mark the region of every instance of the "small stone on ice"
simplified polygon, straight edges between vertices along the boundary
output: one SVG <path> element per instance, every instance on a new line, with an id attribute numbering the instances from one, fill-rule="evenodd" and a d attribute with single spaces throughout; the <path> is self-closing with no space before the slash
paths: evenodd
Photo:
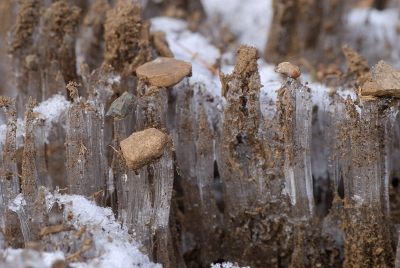
<path id="1" fill-rule="evenodd" d="M 35 55 L 27 55 L 25 58 L 25 66 L 30 70 L 37 70 L 39 66 L 38 59 L 39 58 Z"/>
<path id="2" fill-rule="evenodd" d="M 136 103 L 136 98 L 133 94 L 125 92 L 125 93 L 115 100 L 111 105 L 109 109 L 106 114 L 106 116 L 113 117 L 117 120 L 120 120 L 124 118 L 128 115 L 133 113 L 133 112 L 136 107 L 137 101 Z"/>
<path id="3" fill-rule="evenodd" d="M 164 151 L 167 141 L 167 136 L 162 132 L 154 128 L 150 128 L 145 130 L 134 133 L 120 143 L 122 154 L 127 164 L 132 170 L 136 170 L 140 168 L 163 155 Z"/>
<path id="4" fill-rule="evenodd" d="M 298 78 L 301 74 L 301 72 L 298 66 L 294 65 L 289 62 L 282 62 L 273 70 L 276 72 L 282 74 L 294 79 Z"/>
<path id="5" fill-rule="evenodd" d="M 370 71 L 373 78 L 385 91 L 386 92 L 385 96 L 389 96 L 399 98 L 400 96 L 400 72 L 395 69 L 389 65 L 384 61 L 380 60 L 376 65 L 372 67 Z"/>
<path id="6" fill-rule="evenodd" d="M 150 85 L 158 87 L 170 87 L 178 83 L 185 77 L 191 75 L 192 67 L 191 62 L 186 62 L 172 58 L 160 57 L 153 61 L 144 64 L 137 69 L 136 73 L 139 78 L 145 78 Z"/>

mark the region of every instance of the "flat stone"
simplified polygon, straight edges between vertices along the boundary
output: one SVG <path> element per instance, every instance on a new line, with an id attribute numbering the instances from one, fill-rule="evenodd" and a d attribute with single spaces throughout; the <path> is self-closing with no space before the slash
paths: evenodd
<path id="1" fill-rule="evenodd" d="M 386 92 L 385 91 L 379 84 L 374 81 L 366 81 L 360 90 L 359 95 L 360 98 L 365 101 L 374 101 L 378 99 L 378 97 L 380 97 L 385 96 Z"/>
<path id="2" fill-rule="evenodd" d="M 186 62 L 172 58 L 163 57 L 159 57 L 153 61 L 144 64 L 138 68 L 137 67 L 136 73 L 139 78 L 145 78 L 150 85 L 160 87 L 170 87 L 179 83 L 185 76 L 191 76 L 192 66 L 190 62 Z"/>
<path id="3" fill-rule="evenodd" d="M 400 72 L 395 69 L 389 65 L 384 61 L 380 60 L 376 65 L 371 68 L 371 74 L 374 80 L 384 89 L 386 93 L 385 96 L 389 96 L 393 97 L 400 98 Z"/>
<path id="4" fill-rule="evenodd" d="M 134 133 L 120 143 L 122 154 L 129 168 L 136 170 L 150 163 L 150 162 L 159 158 L 163 155 L 165 147 L 167 143 L 167 135 L 160 131 L 154 128 L 150 128 L 145 130 Z"/>

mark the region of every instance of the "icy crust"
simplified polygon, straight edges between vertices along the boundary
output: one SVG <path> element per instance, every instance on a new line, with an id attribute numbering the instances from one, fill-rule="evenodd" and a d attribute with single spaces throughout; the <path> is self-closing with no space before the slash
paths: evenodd
<path id="1" fill-rule="evenodd" d="M 148 256 L 142 253 L 139 249 L 139 245 L 128 232 L 127 226 L 122 226 L 115 220 L 113 212 L 110 208 L 103 208 L 98 206 L 92 201 L 87 200 L 84 196 L 60 194 L 56 192 L 54 195 L 54 199 L 59 206 L 64 206 L 63 219 L 66 227 L 73 227 L 77 230 L 81 230 L 83 226 L 86 227 L 85 233 L 89 234 L 92 240 L 90 254 L 91 258 L 85 263 L 77 262 L 68 264 L 71 267 L 78 268 L 105 267 L 130 267 L 153 268 L 161 268 L 161 265 L 150 262 Z M 60 260 L 66 260 L 68 257 L 65 253 L 60 251 L 40 253 L 31 249 L 26 250 L 9 248 L 0 253 L 0 267 L 22 268 L 27 267 L 42 268 L 53 267 L 55 261 Z M 23 205 L 23 200 L 17 199 L 15 201 L 20 201 L 15 209 Z M 48 192 L 46 199 L 51 199 Z"/>

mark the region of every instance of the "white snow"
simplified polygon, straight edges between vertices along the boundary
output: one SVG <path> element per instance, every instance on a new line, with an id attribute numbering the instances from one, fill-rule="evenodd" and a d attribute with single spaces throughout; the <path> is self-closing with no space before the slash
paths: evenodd
<path id="1" fill-rule="evenodd" d="M 371 66 L 383 59 L 389 63 L 389 64 L 398 69 L 400 68 L 400 37 L 398 33 L 398 30 L 400 26 L 400 13 L 395 9 L 388 9 L 380 11 L 375 9 L 365 8 L 356 8 L 349 12 L 345 20 L 347 23 L 347 33 L 345 42 L 357 50 L 357 52 L 361 54 L 368 59 Z M 359 46 L 360 40 L 362 41 L 362 47 Z"/>
<path id="2" fill-rule="evenodd" d="M 56 201 L 59 206 L 64 205 L 63 217 L 65 222 L 68 217 L 68 214 L 71 210 L 73 217 L 67 224 L 73 225 L 78 231 L 82 226 L 86 226 L 86 230 L 92 234 L 92 246 L 95 250 L 94 257 L 85 263 L 71 263 L 69 267 L 103 268 L 107 268 L 111 267 L 116 268 L 123 268 L 127 267 L 132 268 L 138 267 L 145 268 L 161 268 L 161 265 L 150 262 L 148 256 L 144 254 L 139 250 L 140 244 L 138 244 L 128 232 L 127 226 L 121 226 L 119 222 L 115 220 L 113 212 L 110 208 L 103 208 L 98 206 L 92 201 L 87 200 L 84 196 L 60 194 L 56 191 L 54 195 Z M 51 267 L 54 261 L 59 259 L 63 260 L 67 257 L 61 251 L 42 253 L 32 250 L 14 249 L 8 248 L 0 253 L 0 267 L 9 267 L 16 268 L 29 266 L 30 267 L 44 268 Z M 14 200 L 15 205 L 9 208 L 13 210 L 18 210 L 23 203 L 22 194 Z"/>
<path id="3" fill-rule="evenodd" d="M 188 28 L 188 23 L 182 20 L 164 17 L 158 17 L 151 19 L 152 22 L 151 31 L 164 31 L 170 48 L 173 53 L 175 58 L 192 63 L 192 75 L 188 80 L 189 84 L 193 85 L 197 83 L 201 83 L 204 85 L 204 89 L 213 95 L 218 96 L 220 95 L 221 87 L 219 76 L 212 73 L 212 71 L 202 62 L 197 57 L 199 57 L 209 65 L 213 65 L 220 56 L 219 50 L 209 42 L 209 40 L 200 34 L 191 32 Z M 193 56 L 194 53 L 197 56 Z"/>
<path id="4" fill-rule="evenodd" d="M 239 44 L 245 44 L 255 46 L 262 54 L 266 43 L 269 30 L 272 19 L 273 12 L 271 0 L 217 0 L 219 1 L 211 0 L 202 0 L 203 6 L 208 16 L 209 23 L 215 25 L 219 19 L 220 21 L 220 28 L 227 26 L 230 32 L 237 36 Z"/>
<path id="5" fill-rule="evenodd" d="M 248 267 L 242 267 L 238 266 L 238 264 L 236 263 L 234 264 L 230 262 L 224 262 L 221 264 L 211 264 L 211 268 L 251 268 L 247 266 Z"/>

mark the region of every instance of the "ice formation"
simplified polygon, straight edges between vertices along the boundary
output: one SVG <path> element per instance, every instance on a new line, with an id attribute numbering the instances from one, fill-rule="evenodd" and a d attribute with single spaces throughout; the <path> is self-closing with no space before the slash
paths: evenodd
<path id="1" fill-rule="evenodd" d="M 364 99 L 359 90 L 370 77 L 367 60 L 346 60 L 350 70 L 345 73 L 340 68 L 341 63 L 327 64 L 334 57 L 344 59 L 339 44 L 348 39 L 350 45 L 358 45 L 359 37 L 365 39 L 360 50 L 373 60 L 371 44 L 378 40 L 379 48 L 391 44 L 391 48 L 382 57 L 392 64 L 398 57 L 396 49 L 398 16 L 394 10 L 353 9 L 344 15 L 352 1 L 338 1 L 338 8 L 330 10 L 328 1 L 314 1 L 294 20 L 286 21 L 287 16 L 292 18 L 300 2 L 286 6 L 288 1 L 202 1 L 212 23 L 220 14 L 220 29 L 205 26 L 195 31 L 196 23 L 204 19 L 204 10 L 193 8 L 199 5 L 199 0 L 183 1 L 189 6 L 163 10 L 164 14 L 187 18 L 151 17 L 151 23 L 142 17 L 156 11 L 162 1 L 94 1 L 89 9 L 80 9 L 64 0 L 45 4 L 38 0 L 21 0 L 15 26 L 9 33 L 8 97 L 0 96 L 0 105 L 4 111 L 0 116 L 0 267 L 211 267 L 218 268 L 259 267 L 384 267 L 399 266 L 400 250 L 395 249 L 400 218 L 398 191 L 400 130 L 398 120 L 398 100 L 387 96 Z M 123 142 L 133 133 L 155 128 L 164 139 L 156 154 L 137 165 L 130 163 Z M 140 66 L 161 57 L 173 57 L 188 62 L 184 76 L 164 77 L 170 83 L 158 84 L 141 74 Z M 310 71 L 302 74 L 280 71 L 288 78 L 274 72 L 275 64 L 304 54 L 304 58 L 298 61 Z M 224 35 L 227 28 L 238 36 L 237 43 L 251 43 L 239 46 L 237 50 L 216 48 L 234 46 L 231 34 Z M 323 22 L 324 27 L 312 47 L 308 46 L 314 30 Z M 335 34 L 353 28 L 360 29 L 355 36 Z M 124 96 L 129 98 L 129 105 L 114 106 Z M 375 26 L 380 29 L 366 38 L 364 33 Z M 312 7 L 320 11 L 313 20 L 305 20 L 312 15 Z M 246 21 L 231 22 L 246 13 Z M 315 60 L 322 62 L 315 70 L 310 62 Z M 328 84 L 337 77 L 341 85 Z M 337 18 L 337 23 L 333 25 L 326 20 Z M 357 53 L 347 53 L 343 47 L 347 59 Z M 387 15 L 393 23 L 382 22 Z M 131 143 L 129 150 L 141 148 Z M 326 52 L 317 55 L 316 48 Z M 262 53 L 269 63 L 259 58 Z M 117 110 L 106 113 L 110 106 Z M 83 13 L 84 23 L 79 25 Z"/>
<path id="2" fill-rule="evenodd" d="M 47 198 L 54 198 L 56 207 L 63 207 L 63 223 L 62 228 L 58 230 L 42 229 L 42 234 L 47 248 L 55 248 L 56 250 L 49 252 L 39 252 L 34 249 L 8 249 L 2 252 L 0 259 L 0 265 L 3 267 L 31 267 L 40 268 L 53 267 L 57 265 L 63 265 L 68 260 L 75 258 L 79 259 L 79 254 L 67 254 L 63 247 L 68 246 L 72 248 L 69 251 L 78 249 L 88 261 L 84 262 L 77 261 L 69 265 L 76 268 L 85 267 L 148 267 L 159 268 L 163 266 L 150 262 L 147 256 L 139 250 L 140 246 L 135 240 L 133 236 L 129 234 L 126 226 L 122 226 L 115 220 L 113 212 L 110 208 L 101 208 L 91 201 L 82 196 L 74 195 L 60 194 L 57 190 L 54 194 L 48 193 Z M 23 210 L 22 206 L 24 201 L 21 195 L 14 200 L 10 209 L 17 212 Z"/>

